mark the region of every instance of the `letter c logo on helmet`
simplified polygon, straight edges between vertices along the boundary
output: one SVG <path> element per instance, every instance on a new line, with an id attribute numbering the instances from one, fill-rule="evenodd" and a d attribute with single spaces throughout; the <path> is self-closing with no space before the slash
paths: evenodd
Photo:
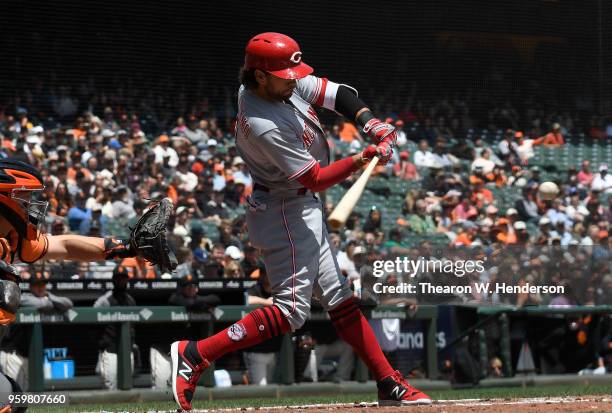
<path id="1" fill-rule="evenodd" d="M 305 77 L 313 72 L 313 68 L 302 61 L 302 53 L 297 42 L 290 37 L 279 33 L 268 32 L 259 34 L 250 39 L 246 46 L 245 55 L 245 69 L 258 69 L 280 78 L 287 79 L 299 79 Z"/>
<path id="2" fill-rule="evenodd" d="M 299 64 L 301 61 L 302 56 L 302 52 L 298 52 L 300 51 L 293 53 L 294 54 L 290 57 L 290 61 L 296 64 Z"/>

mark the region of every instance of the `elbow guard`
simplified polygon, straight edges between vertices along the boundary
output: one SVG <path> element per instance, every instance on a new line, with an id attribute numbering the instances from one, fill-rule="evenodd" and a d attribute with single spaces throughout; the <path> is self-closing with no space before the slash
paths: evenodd
<path id="1" fill-rule="evenodd" d="M 340 85 L 337 92 L 335 102 L 335 110 L 342 115 L 351 120 L 354 121 L 358 112 L 367 106 L 357 95 L 356 90 L 345 85 Z"/>

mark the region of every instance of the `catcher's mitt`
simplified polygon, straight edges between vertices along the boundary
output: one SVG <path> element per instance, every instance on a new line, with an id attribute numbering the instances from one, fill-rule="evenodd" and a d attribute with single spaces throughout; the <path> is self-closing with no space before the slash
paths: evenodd
<path id="1" fill-rule="evenodd" d="M 131 229 L 130 242 L 131 250 L 135 252 L 153 264 L 158 265 L 162 273 L 167 272 L 171 272 L 177 267 L 177 260 L 174 253 L 167 244 L 166 235 L 167 224 L 173 212 L 174 207 L 172 201 L 168 198 L 163 198 L 161 201 L 151 204 L 146 212 L 140 217 L 135 226 Z"/>

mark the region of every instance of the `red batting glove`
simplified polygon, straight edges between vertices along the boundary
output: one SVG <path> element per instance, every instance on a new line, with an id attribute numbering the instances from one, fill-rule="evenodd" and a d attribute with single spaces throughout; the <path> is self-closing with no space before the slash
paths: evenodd
<path id="1" fill-rule="evenodd" d="M 377 147 L 373 145 L 369 145 L 361 154 L 361 158 L 363 162 L 369 162 L 373 157 L 378 156 L 380 156 L 378 154 Z"/>
<path id="2" fill-rule="evenodd" d="M 392 156 L 393 152 L 393 146 L 386 138 L 377 145 L 376 150 L 378 155 L 380 159 L 380 165 L 384 165 L 389 162 Z"/>
<path id="3" fill-rule="evenodd" d="M 363 162 L 368 162 L 375 156 L 379 157 L 379 164 L 384 165 L 390 160 L 392 153 L 392 149 L 390 149 L 388 145 L 382 143 L 377 146 L 370 145 L 361 153 L 361 157 Z"/>
<path id="4" fill-rule="evenodd" d="M 396 145 L 397 135 L 395 127 L 387 123 L 382 122 L 380 119 L 374 118 L 367 122 L 363 129 L 364 133 L 368 134 L 376 144 L 380 144 L 382 141 L 386 140 L 392 148 Z"/>

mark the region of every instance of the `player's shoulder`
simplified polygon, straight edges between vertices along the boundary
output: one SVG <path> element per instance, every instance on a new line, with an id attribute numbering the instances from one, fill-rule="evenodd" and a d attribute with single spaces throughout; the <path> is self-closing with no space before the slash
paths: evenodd
<path id="1" fill-rule="evenodd" d="M 283 120 L 272 105 L 270 105 L 255 96 L 242 86 L 239 92 L 239 109 L 237 117 L 237 131 L 244 136 L 253 137 L 260 136 L 270 131 L 279 129 Z"/>

